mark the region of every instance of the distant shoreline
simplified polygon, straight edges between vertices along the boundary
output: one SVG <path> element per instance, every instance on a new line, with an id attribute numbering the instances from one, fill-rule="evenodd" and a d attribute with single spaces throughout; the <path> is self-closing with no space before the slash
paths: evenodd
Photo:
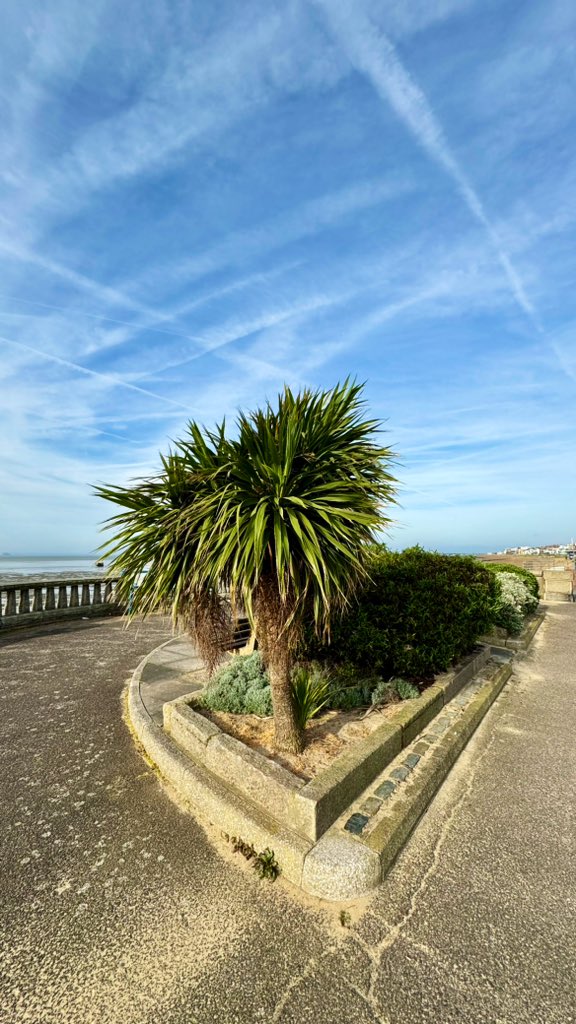
<path id="1" fill-rule="evenodd" d="M 105 576 L 108 566 L 97 566 L 98 556 L 2 556 L 0 558 L 0 585 L 13 585 L 19 581 L 30 583 L 53 579 L 84 579 Z"/>

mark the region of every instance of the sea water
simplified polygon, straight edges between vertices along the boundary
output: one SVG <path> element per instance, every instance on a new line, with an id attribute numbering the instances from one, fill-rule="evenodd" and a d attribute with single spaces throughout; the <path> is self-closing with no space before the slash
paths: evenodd
<path id="1" fill-rule="evenodd" d="M 105 575 L 106 567 L 96 567 L 97 556 L 22 556 L 0 555 L 0 583 L 5 583 L 25 577 L 36 578 L 68 578 Z"/>

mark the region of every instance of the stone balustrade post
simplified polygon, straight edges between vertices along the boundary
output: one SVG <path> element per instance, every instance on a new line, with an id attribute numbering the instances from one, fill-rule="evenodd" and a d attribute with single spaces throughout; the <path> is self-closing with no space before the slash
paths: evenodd
<path id="1" fill-rule="evenodd" d="M 50 577 L 46 579 L 36 578 L 27 583 L 21 578 L 0 586 L 0 627 L 14 628 L 23 627 L 41 622 L 90 614 L 96 615 L 121 614 L 123 609 L 118 605 L 116 590 L 118 579 L 89 578 L 80 580 L 72 578 L 66 579 Z"/>

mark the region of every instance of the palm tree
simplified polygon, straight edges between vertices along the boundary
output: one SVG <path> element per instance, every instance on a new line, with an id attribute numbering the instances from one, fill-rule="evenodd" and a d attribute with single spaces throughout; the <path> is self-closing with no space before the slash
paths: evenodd
<path id="1" fill-rule="evenodd" d="M 212 666 L 225 646 L 230 624 L 225 595 L 246 608 L 270 677 L 277 748 L 298 753 L 304 740 L 293 707 L 290 673 L 295 650 L 305 624 L 311 620 L 319 634 L 328 636 L 332 617 L 347 604 L 357 583 L 366 573 L 364 553 L 377 532 L 390 522 L 383 507 L 394 502 L 395 480 L 388 470 L 394 454 L 373 438 L 379 422 L 363 418 L 362 386 L 348 380 L 330 390 L 293 392 L 286 387 L 274 409 L 271 405 L 238 418 L 236 438 L 226 438 L 224 423 L 211 433 L 190 422 L 188 435 L 164 461 L 161 476 L 130 488 L 98 487 L 96 493 L 126 509 L 107 522 L 116 534 L 104 553 L 114 556 L 113 571 L 124 573 L 121 595 L 125 597 L 138 574 L 149 568 L 135 595 L 131 612 L 147 613 L 170 607 L 175 618 L 183 618 Z"/>

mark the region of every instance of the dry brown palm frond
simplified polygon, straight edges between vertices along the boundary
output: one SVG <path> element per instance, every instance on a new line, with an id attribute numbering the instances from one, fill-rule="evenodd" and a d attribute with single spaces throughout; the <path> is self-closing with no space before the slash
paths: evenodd
<path id="1" fill-rule="evenodd" d="M 212 590 L 188 594 L 181 604 L 178 619 L 191 637 L 210 677 L 223 659 L 233 640 L 233 620 L 230 602 L 228 598 Z"/>

